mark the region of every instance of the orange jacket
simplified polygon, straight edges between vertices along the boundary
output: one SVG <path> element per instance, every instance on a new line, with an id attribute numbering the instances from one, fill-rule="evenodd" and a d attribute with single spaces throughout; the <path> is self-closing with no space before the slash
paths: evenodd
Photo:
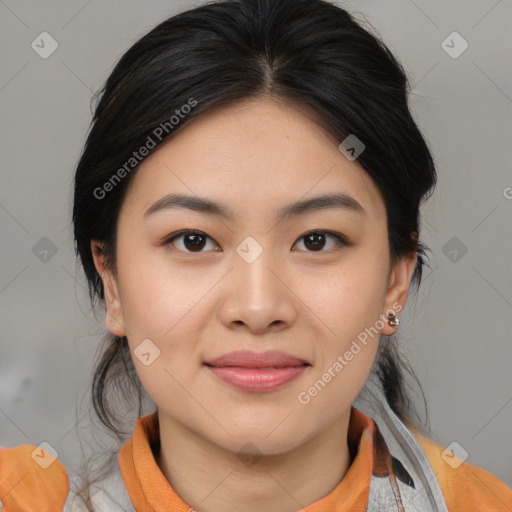
<path id="1" fill-rule="evenodd" d="M 47 453 L 31 445 L 22 445 L 9 449 L 0 449 L 0 498 L 3 503 L 3 512 L 64 512 L 78 510 L 71 506 L 70 480 L 66 468 Z M 160 470 L 151 451 L 150 443 L 159 437 L 158 420 L 154 413 L 138 419 L 132 438 L 121 449 L 118 454 L 119 474 L 118 484 L 137 512 L 191 512 L 191 508 L 179 497 Z M 445 461 L 442 456 L 443 448 L 415 431 L 415 435 L 437 476 L 449 512 L 512 512 L 512 490 L 488 471 L 465 462 L 460 465 Z M 375 422 L 353 407 L 350 420 L 348 436 L 350 446 L 355 449 L 353 461 L 343 479 L 331 493 L 306 508 L 308 512 L 365 511 L 367 507 L 371 476 L 380 470 L 376 460 L 377 447 L 379 436 Z M 110 496 L 115 494 L 113 488 Z"/>

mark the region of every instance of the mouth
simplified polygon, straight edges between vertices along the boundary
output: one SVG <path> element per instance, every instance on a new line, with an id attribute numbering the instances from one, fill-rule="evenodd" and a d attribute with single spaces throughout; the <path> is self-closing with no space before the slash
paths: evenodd
<path id="1" fill-rule="evenodd" d="M 270 351 L 259 353 L 248 351 L 235 351 L 204 363 L 207 369 L 223 382 L 241 391 L 256 393 L 273 391 L 294 380 L 304 373 L 311 364 L 305 360 L 283 352 L 275 351 Z"/>

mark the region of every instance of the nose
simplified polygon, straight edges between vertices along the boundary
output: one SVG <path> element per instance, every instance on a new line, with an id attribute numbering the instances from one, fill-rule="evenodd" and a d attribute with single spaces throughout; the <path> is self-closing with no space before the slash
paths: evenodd
<path id="1" fill-rule="evenodd" d="M 293 291 L 290 277 L 285 270 L 285 263 L 277 261 L 271 250 L 266 249 L 253 261 L 247 260 L 237 254 L 233 255 L 233 268 L 225 277 L 223 285 L 222 304 L 220 308 L 220 317 L 223 324 L 228 328 L 248 331 L 254 334 L 261 334 L 267 332 L 278 332 L 290 327 L 295 321 L 297 317 L 297 295 Z"/>

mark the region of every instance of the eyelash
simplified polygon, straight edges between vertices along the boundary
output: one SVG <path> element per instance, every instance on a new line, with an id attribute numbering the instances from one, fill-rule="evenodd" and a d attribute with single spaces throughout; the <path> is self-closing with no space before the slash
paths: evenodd
<path id="1" fill-rule="evenodd" d="M 294 246 L 301 240 L 312 234 L 320 234 L 329 235 L 337 240 L 338 243 L 343 246 L 349 246 L 350 244 L 342 234 L 324 230 L 313 230 L 302 235 L 294 242 Z M 163 245 L 169 245 L 180 237 L 191 234 L 205 237 L 211 240 L 214 240 L 204 232 L 196 230 L 183 230 L 172 234 L 163 241 Z M 333 249 L 328 250 L 310 251 L 304 251 L 302 252 L 317 253 L 327 253 L 332 251 Z M 208 251 L 185 251 L 177 249 L 188 254 L 200 254 Z"/>

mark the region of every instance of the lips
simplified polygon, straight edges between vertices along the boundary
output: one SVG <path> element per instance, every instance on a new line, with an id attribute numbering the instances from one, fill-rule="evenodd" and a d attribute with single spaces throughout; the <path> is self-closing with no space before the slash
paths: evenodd
<path id="1" fill-rule="evenodd" d="M 207 366 L 223 367 L 258 368 L 277 368 L 309 366 L 309 363 L 305 360 L 280 351 L 268 351 L 260 353 L 246 350 L 240 350 L 225 354 L 217 358 L 205 362 Z"/>

